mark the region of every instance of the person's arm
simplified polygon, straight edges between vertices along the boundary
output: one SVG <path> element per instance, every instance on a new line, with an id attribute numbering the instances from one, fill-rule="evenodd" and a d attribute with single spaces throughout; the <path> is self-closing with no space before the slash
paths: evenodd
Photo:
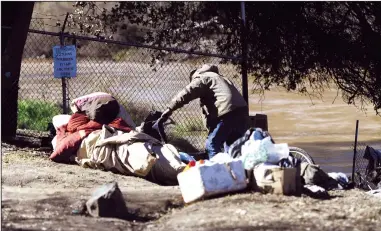
<path id="1" fill-rule="evenodd" d="M 197 79 L 195 80 L 194 80 L 181 91 L 178 93 L 176 97 L 172 99 L 172 101 L 169 106 L 168 109 L 172 112 L 182 107 L 190 102 L 195 99 L 202 97 L 206 91 L 207 85 L 206 87 L 205 80 L 203 79 Z"/>

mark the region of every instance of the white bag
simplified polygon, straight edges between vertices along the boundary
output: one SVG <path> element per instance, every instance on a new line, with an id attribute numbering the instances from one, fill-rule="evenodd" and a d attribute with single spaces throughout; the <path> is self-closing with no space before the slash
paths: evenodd
<path id="1" fill-rule="evenodd" d="M 60 127 L 64 125 L 67 125 L 71 117 L 71 115 L 61 114 L 62 115 L 57 115 L 52 118 L 52 122 L 55 129 L 56 130 Z M 53 149 L 54 150 L 55 150 L 57 141 L 57 136 L 55 136 L 52 140 L 51 142 Z"/>
<path id="2" fill-rule="evenodd" d="M 63 126 L 63 125 L 67 125 L 71 117 L 71 115 L 61 114 L 59 115 L 57 115 L 52 118 L 52 122 L 54 126 L 54 127 L 57 131 L 57 128 Z"/>
<path id="3" fill-rule="evenodd" d="M 287 143 L 284 143 L 276 144 L 271 143 L 266 147 L 268 155 L 268 159 L 267 161 L 268 163 L 277 164 L 281 159 L 288 158 L 289 156 L 289 148 Z"/>
<path id="4" fill-rule="evenodd" d="M 226 163 L 217 163 L 209 162 L 203 165 L 197 165 L 184 172 L 179 173 L 177 177 L 184 201 L 187 203 L 209 196 L 219 194 L 232 192 L 245 189 L 247 185 L 245 171 L 241 160 L 233 160 Z"/>
<path id="5" fill-rule="evenodd" d="M 129 164 L 133 171 L 132 172 L 137 175 L 142 176 L 146 176 L 149 172 L 154 164 L 155 164 L 157 159 L 155 154 L 152 154 L 150 144 L 141 142 L 137 142 L 130 144 L 127 148 L 127 152 L 119 152 L 119 156 L 123 161 L 123 156 L 127 154 L 128 154 L 127 159 L 127 163 Z"/>
<path id="6" fill-rule="evenodd" d="M 230 162 L 230 161 L 234 159 L 227 153 L 218 153 L 210 159 L 211 162 L 222 163 Z"/>
<path id="7" fill-rule="evenodd" d="M 284 143 L 280 144 L 275 144 L 271 142 L 271 137 L 267 137 L 261 140 L 250 140 L 246 141 L 244 145 L 241 147 L 241 151 L 242 155 L 240 158 L 243 162 L 245 170 L 251 170 L 258 164 L 267 162 L 268 163 L 277 164 L 280 160 L 289 156 L 289 150 L 288 145 Z"/>
<path id="8" fill-rule="evenodd" d="M 260 140 L 248 140 L 242 145 L 241 150 L 242 156 L 238 159 L 241 159 L 246 170 L 251 170 L 257 165 L 266 162 L 268 158 L 266 149 L 265 148 L 264 141 Z"/>

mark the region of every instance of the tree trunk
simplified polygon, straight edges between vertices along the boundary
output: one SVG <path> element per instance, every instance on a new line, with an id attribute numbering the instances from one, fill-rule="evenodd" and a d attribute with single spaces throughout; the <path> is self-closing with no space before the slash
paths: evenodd
<path id="1" fill-rule="evenodd" d="M 2 48 L 1 79 L 1 104 L 2 108 L 1 113 L 1 126 L 2 140 L 8 140 L 15 136 L 17 127 L 18 89 L 22 57 L 23 52 L 33 11 L 34 2 L 2 2 L 2 10 L 1 14 L 2 19 Z M 3 27 L 10 27 L 10 29 L 4 28 Z"/>

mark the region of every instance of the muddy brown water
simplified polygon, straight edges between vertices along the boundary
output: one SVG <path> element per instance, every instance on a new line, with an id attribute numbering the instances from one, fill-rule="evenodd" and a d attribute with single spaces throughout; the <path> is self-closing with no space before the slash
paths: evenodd
<path id="1" fill-rule="evenodd" d="M 381 150 L 381 117 L 377 116 L 371 105 L 364 105 L 364 111 L 352 105 L 348 105 L 342 100 L 341 95 L 337 93 L 337 89 L 333 88 L 325 90 L 323 97 L 319 98 L 316 97 L 311 99 L 307 96 L 287 92 L 277 87 L 266 92 L 262 99 L 257 95 L 250 95 L 250 110 L 251 114 L 266 114 L 268 118 L 268 126 L 271 134 L 277 143 L 287 143 L 291 146 L 300 147 L 309 153 L 313 158 L 325 171 L 350 173 L 352 171 L 353 153 L 353 147 L 355 139 L 355 132 L 356 120 L 359 120 L 359 125 L 358 142 L 369 145 Z"/>

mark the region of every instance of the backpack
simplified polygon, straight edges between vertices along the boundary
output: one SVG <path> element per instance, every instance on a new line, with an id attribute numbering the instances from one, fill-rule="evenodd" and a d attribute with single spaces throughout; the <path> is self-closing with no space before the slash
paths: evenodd
<path id="1" fill-rule="evenodd" d="M 160 125 L 158 127 L 154 127 L 154 125 L 162 115 L 162 112 L 158 111 L 150 111 L 148 115 L 145 119 L 142 124 L 142 128 L 141 130 L 142 132 L 147 134 L 158 140 L 166 143 L 167 142 L 167 138 L 164 132 L 164 128 L 162 124 L 158 124 Z"/>
<path id="2" fill-rule="evenodd" d="M 310 164 L 308 163 L 302 162 L 301 165 L 301 170 L 302 184 L 307 185 L 316 185 L 321 187 L 325 189 L 325 190 L 329 190 L 338 188 L 339 182 L 332 178 L 317 165 Z"/>

